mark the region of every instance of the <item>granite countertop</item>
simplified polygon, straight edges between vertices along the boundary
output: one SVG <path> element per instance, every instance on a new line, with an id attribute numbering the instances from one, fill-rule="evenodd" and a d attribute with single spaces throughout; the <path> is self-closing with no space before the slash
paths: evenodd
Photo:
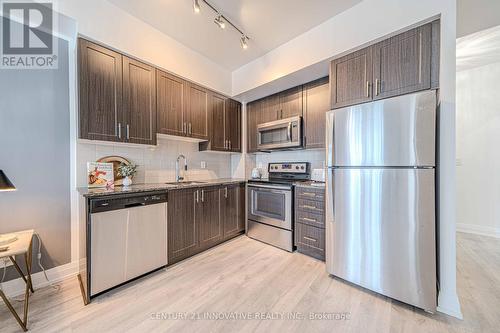
<path id="1" fill-rule="evenodd" d="M 324 189 L 325 187 L 325 182 L 311 181 L 307 181 L 305 182 L 299 182 L 295 183 L 295 186 L 298 187 L 306 187 L 311 188 Z"/>
<path id="2" fill-rule="evenodd" d="M 164 191 L 198 187 L 202 187 L 227 184 L 240 183 L 246 182 L 246 179 L 232 178 L 219 178 L 221 179 L 201 180 L 196 180 L 195 183 L 189 184 L 173 184 L 169 183 L 149 184 L 142 184 L 132 185 L 128 187 L 116 186 L 113 188 L 93 188 L 81 187 L 77 189 L 80 194 L 81 195 L 88 198 L 94 197 L 123 194 L 128 193 L 135 193 L 157 191 Z"/>

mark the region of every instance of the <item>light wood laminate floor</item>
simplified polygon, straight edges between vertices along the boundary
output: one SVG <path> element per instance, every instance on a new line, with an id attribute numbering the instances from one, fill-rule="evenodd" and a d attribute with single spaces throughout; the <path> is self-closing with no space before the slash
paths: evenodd
<path id="1" fill-rule="evenodd" d="M 297 253 L 291 254 L 242 236 L 172 267 L 132 283 L 97 299 L 87 307 L 83 306 L 78 283 L 76 278 L 62 282 L 60 291 L 48 287 L 36 291 L 31 300 L 29 328 L 31 332 L 441 332 L 500 332 L 500 239 L 458 233 L 458 288 L 464 317 L 463 321 L 439 314 L 433 315 L 332 278 L 325 271 L 324 263 Z M 20 332 L 17 324 L 4 306 L 0 306 L 0 332 Z M 267 315 L 275 318 L 245 319 L 225 319 L 203 318 L 214 312 L 216 316 L 240 314 Z M 321 320 L 309 320 L 309 313 L 339 313 L 339 316 Z M 295 319 L 279 319 L 280 314 L 295 316 Z M 182 318 L 182 313 L 187 313 L 188 318 Z M 16 302 L 18 308 L 22 308 L 22 303 Z M 340 316 L 346 312 L 347 318 Z M 200 317 L 193 320 L 192 315 Z"/>

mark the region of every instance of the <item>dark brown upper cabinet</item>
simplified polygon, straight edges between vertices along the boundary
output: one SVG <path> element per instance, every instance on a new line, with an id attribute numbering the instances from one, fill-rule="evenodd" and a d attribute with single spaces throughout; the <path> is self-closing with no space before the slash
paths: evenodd
<path id="1" fill-rule="evenodd" d="M 372 48 L 368 47 L 337 59 L 333 60 L 330 67 L 331 91 L 331 109 L 367 102 L 372 100 L 372 95 L 371 90 L 373 70 L 372 59 Z"/>
<path id="2" fill-rule="evenodd" d="M 303 116 L 303 86 L 299 86 L 287 90 L 279 94 L 280 98 L 280 108 L 279 119 L 283 119 L 292 117 L 297 116 Z"/>
<path id="3" fill-rule="evenodd" d="M 155 68 L 83 39 L 79 39 L 79 100 L 80 138 L 98 140 L 135 143 L 152 145 L 156 145 L 156 99 Z"/>
<path id="4" fill-rule="evenodd" d="M 210 92 L 209 97 L 209 110 L 210 120 L 209 124 L 210 140 L 209 142 L 202 142 L 198 145 L 200 150 L 207 150 L 233 152 L 241 152 L 241 103 L 216 93 Z"/>
<path id="5" fill-rule="evenodd" d="M 267 97 L 261 100 L 260 107 L 260 119 L 259 124 L 274 121 L 280 119 L 281 106 L 280 101 L 280 94 L 276 94 Z"/>
<path id="6" fill-rule="evenodd" d="M 227 147 L 229 151 L 234 152 L 241 152 L 241 103 L 231 99 L 226 100 L 225 125 L 225 130 L 227 142 Z"/>
<path id="7" fill-rule="evenodd" d="M 157 85 L 158 133 L 170 135 L 191 137 L 205 140 L 209 140 L 209 102 L 210 92 L 204 88 L 173 75 L 157 70 Z"/>
<path id="8" fill-rule="evenodd" d="M 257 152 L 257 126 L 260 124 L 296 116 L 303 116 L 303 88 L 302 85 L 252 102 L 247 104 L 247 130 L 248 152 Z"/>
<path id="9" fill-rule="evenodd" d="M 215 94 L 211 94 L 209 101 L 210 106 L 210 110 L 212 114 L 211 131 L 211 136 L 210 149 L 220 151 L 226 151 L 228 146 L 226 136 L 226 98 L 223 96 Z"/>
<path id="10" fill-rule="evenodd" d="M 439 83 L 439 20 L 434 22 L 412 29 L 380 42 L 332 61 L 330 69 L 331 93 L 331 105 L 332 109 L 371 101 L 438 87 Z"/>
<path id="11" fill-rule="evenodd" d="M 187 136 L 205 140 L 209 140 L 209 134 L 208 130 L 209 126 L 209 116 L 208 103 L 209 91 L 193 83 L 187 83 L 187 91 L 186 95 L 187 99 L 185 115 L 185 126 L 187 129 Z"/>
<path id="12" fill-rule="evenodd" d="M 373 46 L 373 64 L 374 94 L 373 99 L 381 99 L 421 90 L 429 89 L 431 84 L 431 23 L 420 27 L 416 28 L 383 41 Z"/>
<path id="13" fill-rule="evenodd" d="M 125 133 L 125 138 L 127 142 L 141 144 L 156 145 L 156 77 L 155 68 L 124 56 L 123 59 L 123 110 L 126 116 Z"/>
<path id="14" fill-rule="evenodd" d="M 122 56 L 118 53 L 82 39 L 79 39 L 79 46 L 78 50 L 79 60 L 79 124 L 80 138 L 94 140 L 116 141 L 120 142 L 124 140 L 124 136 L 123 127 L 126 121 L 122 105 Z"/>
<path id="15" fill-rule="evenodd" d="M 326 112 L 330 110 L 330 97 L 329 76 L 321 79 L 314 81 L 304 85 L 304 100 L 305 104 L 304 111 L 304 133 L 305 148 L 325 148 L 325 134 Z"/>
<path id="16" fill-rule="evenodd" d="M 157 132 L 162 134 L 182 136 L 186 135 L 185 128 L 184 112 L 186 107 L 186 99 L 185 95 L 187 82 L 173 75 L 157 70 Z"/>
<path id="17" fill-rule="evenodd" d="M 303 97 L 302 86 L 298 86 L 276 94 L 261 99 L 260 110 L 261 115 L 259 124 L 287 118 L 297 116 L 303 116 Z"/>
<path id="18" fill-rule="evenodd" d="M 258 152 L 257 141 L 257 126 L 261 120 L 261 116 L 263 108 L 264 101 L 262 99 L 257 101 L 246 104 L 247 122 L 247 150 L 249 153 Z"/>

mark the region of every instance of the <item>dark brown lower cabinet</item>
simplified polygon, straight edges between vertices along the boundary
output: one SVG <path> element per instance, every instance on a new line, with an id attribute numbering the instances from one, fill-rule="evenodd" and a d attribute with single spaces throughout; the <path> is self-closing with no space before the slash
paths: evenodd
<path id="1" fill-rule="evenodd" d="M 324 204 L 325 192 L 324 188 L 318 188 L 298 186 L 295 193 L 295 243 L 298 252 L 302 253 L 320 260 L 325 260 L 325 209 Z"/>
<path id="2" fill-rule="evenodd" d="M 296 223 L 295 228 L 295 241 L 297 248 L 298 252 L 302 253 L 320 260 L 325 261 L 325 231 L 324 229 L 312 226 L 306 224 Z"/>
<path id="3" fill-rule="evenodd" d="M 199 196 L 195 211 L 197 223 L 199 227 L 199 236 L 200 250 L 205 250 L 221 242 L 223 237 L 223 232 L 221 216 L 220 199 L 220 192 L 219 185 L 215 187 L 199 188 Z"/>
<path id="4" fill-rule="evenodd" d="M 245 184 L 234 184 L 221 187 L 221 214 L 223 229 L 223 236 L 225 240 L 240 234 L 245 231 Z"/>
<path id="5" fill-rule="evenodd" d="M 212 247 L 240 234 L 245 231 L 245 183 L 174 190 L 169 192 L 168 207 L 168 227 L 167 231 L 168 237 L 168 265 L 173 264 Z"/>
<path id="6" fill-rule="evenodd" d="M 167 234 L 168 244 L 167 242 L 168 263 L 172 264 L 197 253 L 199 249 L 198 222 L 195 217 L 196 204 L 196 198 L 198 189 L 185 189 L 181 190 L 170 191 L 168 195 L 168 222 Z"/>

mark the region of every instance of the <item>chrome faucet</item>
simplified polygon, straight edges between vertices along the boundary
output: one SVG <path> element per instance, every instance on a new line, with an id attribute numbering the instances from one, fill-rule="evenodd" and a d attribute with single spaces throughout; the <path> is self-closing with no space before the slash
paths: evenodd
<path id="1" fill-rule="evenodd" d="M 187 170 L 187 161 L 186 157 L 182 154 L 181 154 L 177 157 L 176 164 L 176 182 L 180 182 L 184 180 L 184 174 Z M 184 160 L 184 169 L 183 176 L 180 176 L 179 164 L 182 157 Z"/>

